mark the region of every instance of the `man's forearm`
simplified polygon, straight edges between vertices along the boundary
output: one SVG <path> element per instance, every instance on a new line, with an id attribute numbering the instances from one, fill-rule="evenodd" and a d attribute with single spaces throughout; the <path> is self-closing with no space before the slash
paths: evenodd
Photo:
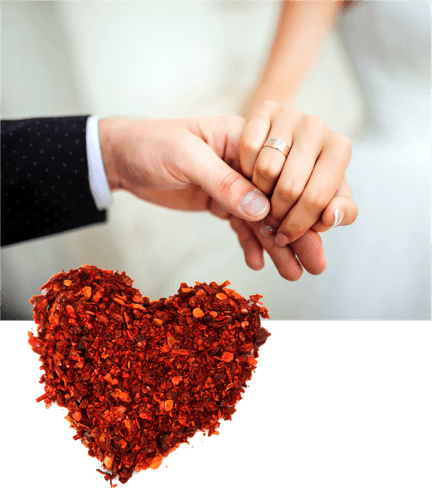
<path id="1" fill-rule="evenodd" d="M 269 99 L 281 104 L 288 104 L 293 103 L 297 90 L 312 64 L 320 48 L 327 38 L 333 28 L 339 13 L 340 7 L 345 3 L 340 1 L 318 2 L 283 2 L 281 17 L 270 54 L 267 63 L 256 88 L 244 109 L 245 116 L 249 115 L 252 109 L 264 101 Z"/>

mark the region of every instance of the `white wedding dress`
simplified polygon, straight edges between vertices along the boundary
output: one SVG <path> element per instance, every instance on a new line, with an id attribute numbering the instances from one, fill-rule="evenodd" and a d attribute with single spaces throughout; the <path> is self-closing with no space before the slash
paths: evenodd
<path id="1" fill-rule="evenodd" d="M 358 220 L 354 225 L 338 232 L 337 236 L 330 233 L 326 248 L 333 253 L 328 263 L 339 262 L 337 282 L 328 283 L 328 292 L 322 291 L 325 286 L 313 285 L 321 306 L 331 304 L 331 308 L 319 307 L 322 318 L 368 319 L 431 319 L 431 222 L 430 218 L 431 160 L 430 108 L 431 86 L 431 6 L 429 2 L 363 2 L 341 19 L 338 28 L 365 97 L 367 121 L 367 130 L 360 140 L 353 144 L 353 154 L 347 177 L 359 206 Z M 347 251 L 340 253 L 340 240 L 346 245 Z"/>
<path id="2" fill-rule="evenodd" d="M 353 144 L 353 154 L 347 177 L 359 208 L 359 217 L 353 225 L 330 230 L 322 236 L 328 262 L 327 270 L 321 276 L 311 276 L 306 272 L 298 282 L 290 283 L 281 278 L 267 256 L 265 268 L 258 273 L 248 269 L 236 237 L 227 223 L 206 214 L 176 212 L 144 203 L 125 193 L 117 193 L 106 225 L 12 247 L 2 251 L 3 298 L 19 317 L 30 318 L 29 299 L 49 277 L 58 271 L 93 263 L 101 268 L 125 270 L 134 280 L 134 285 L 153 299 L 174 294 L 182 282 L 230 280 L 233 288 L 245 296 L 260 293 L 273 319 L 430 319 L 431 280 L 430 238 L 430 2 L 362 2 L 340 19 L 334 35 L 340 35 L 362 92 L 366 111 L 365 131 Z M 150 117 L 176 117 L 193 112 L 195 100 L 211 114 L 235 112 L 263 61 L 264 49 L 277 19 L 276 4 L 271 2 L 189 2 L 169 6 L 176 18 L 168 31 L 164 4 L 133 5 L 143 13 L 128 16 L 128 10 L 117 11 L 109 4 L 50 6 L 62 16 L 65 38 L 71 35 L 77 62 L 74 74 L 81 86 L 82 105 L 76 107 L 80 112 L 107 115 L 140 113 Z M 160 19 L 153 46 L 151 36 L 143 43 L 138 36 L 155 26 L 152 19 Z M 109 95 L 96 83 L 98 78 L 109 82 Z M 146 79 L 134 76 L 141 69 L 149 73 Z M 234 31 L 237 39 L 224 46 L 225 41 Z M 155 100 L 166 101 L 153 111 L 151 105 Z M 228 64 L 229 50 L 238 51 Z M 341 113 L 349 110 L 343 104 L 337 109 Z M 159 43 L 158 58 L 154 57 L 155 47 Z M 30 27 L 35 19 L 34 15 L 27 19 Z M 38 35 L 35 31 L 30 42 L 35 43 Z M 25 9 L 11 4 L 8 9 Z M 180 81 L 184 79 L 184 89 L 181 93 Z M 235 94 L 236 85 L 244 92 Z"/>

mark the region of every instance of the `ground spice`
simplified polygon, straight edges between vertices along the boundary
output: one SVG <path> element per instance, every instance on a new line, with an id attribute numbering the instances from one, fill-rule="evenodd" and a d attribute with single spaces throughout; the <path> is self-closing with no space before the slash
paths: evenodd
<path id="1" fill-rule="evenodd" d="M 267 310 L 259 301 L 262 296 L 254 294 L 248 301 L 227 286 L 230 282 L 203 284 L 197 282 L 193 288 L 182 283 L 176 295 L 151 302 L 132 286 L 132 280 L 124 274 L 84 265 L 78 269 L 56 274 L 41 288 L 42 294 L 31 298 L 35 321 L 38 325 L 36 336 L 29 331 L 29 342 L 33 351 L 39 354 L 44 373 L 39 381 L 45 385 L 45 393 L 35 401 L 45 401 L 47 408 L 54 403 L 69 410 L 65 418 L 76 431 L 74 439 L 79 440 L 89 449 L 88 454 L 103 463 L 101 472 L 107 481 L 118 477 L 121 483 L 126 483 L 135 471 L 161 466 L 162 459 L 199 431 L 217 435 L 221 420 L 230 420 L 257 363 L 258 350 L 270 334 L 260 326 L 260 317 L 269 318 Z"/>

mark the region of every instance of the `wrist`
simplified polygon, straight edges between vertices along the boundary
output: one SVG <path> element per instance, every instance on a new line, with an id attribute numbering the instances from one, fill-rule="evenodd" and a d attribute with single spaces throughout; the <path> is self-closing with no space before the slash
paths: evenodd
<path id="1" fill-rule="evenodd" d="M 109 186 L 112 191 L 121 188 L 120 183 L 120 175 L 118 161 L 119 163 L 118 155 L 117 134 L 116 129 L 117 123 L 116 119 L 101 119 L 99 122 L 99 136 L 102 158 L 103 163 Z"/>
<path id="2" fill-rule="evenodd" d="M 251 98 L 247 102 L 242 109 L 242 115 L 247 118 L 261 105 L 266 101 L 272 101 L 282 105 L 294 105 L 296 93 L 295 92 L 295 88 L 280 85 L 280 83 L 273 84 L 261 84 L 256 89 Z"/>

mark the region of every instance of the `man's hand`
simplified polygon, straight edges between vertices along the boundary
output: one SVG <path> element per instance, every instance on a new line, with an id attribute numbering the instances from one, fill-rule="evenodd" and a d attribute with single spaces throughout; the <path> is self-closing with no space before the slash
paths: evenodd
<path id="1" fill-rule="evenodd" d="M 99 123 L 99 128 L 102 156 L 106 172 L 111 189 L 124 189 L 143 199 L 169 208 L 193 211 L 201 211 L 208 210 L 222 218 L 226 218 L 230 215 L 250 221 L 259 221 L 268 214 L 270 206 L 269 201 L 260 190 L 233 168 L 238 167 L 240 139 L 245 125 L 244 119 L 236 116 L 220 116 L 216 117 L 195 117 L 172 120 L 102 119 Z"/>

